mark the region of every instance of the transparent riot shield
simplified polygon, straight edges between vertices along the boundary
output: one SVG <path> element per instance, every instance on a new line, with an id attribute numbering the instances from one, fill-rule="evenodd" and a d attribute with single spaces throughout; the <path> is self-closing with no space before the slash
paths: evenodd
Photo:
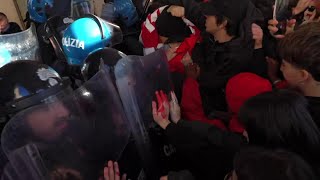
<path id="1" fill-rule="evenodd" d="M 40 177 L 47 177 L 62 169 L 74 172 L 83 179 L 98 179 L 100 173 L 102 172 L 104 164 L 109 160 L 118 160 L 129 140 L 130 132 L 127 122 L 119 97 L 111 81 L 107 70 L 101 69 L 97 74 L 75 91 L 68 89 L 54 96 L 51 96 L 44 100 L 42 104 L 26 109 L 12 117 L 4 129 L 1 138 L 2 149 L 8 158 L 12 157 L 15 151 L 29 144 L 35 144 L 37 152 L 39 152 L 43 166 L 31 169 L 42 174 Z M 24 166 L 18 164 L 10 161 L 7 169 L 25 171 Z M 29 179 L 25 177 L 19 177 L 19 179 Z M 25 157 L 25 159 L 30 159 L 30 157 Z M 25 155 L 30 155 L 25 153 L 21 152 Z M 35 172 L 27 172 L 29 174 Z"/>
<path id="2" fill-rule="evenodd" d="M 40 59 L 39 50 L 39 46 L 34 25 L 33 24 L 30 28 L 24 31 L 17 33 L 5 35 L 0 35 L 0 67 L 1 67 L 9 62 L 19 60 L 42 60 Z"/>
<path id="3" fill-rule="evenodd" d="M 170 145 L 166 141 L 161 128 L 154 123 L 152 113 L 152 101 L 155 100 L 155 91 L 162 90 L 168 94 L 171 89 L 170 78 L 166 56 L 164 50 L 159 50 L 147 56 L 127 56 L 120 60 L 115 67 L 115 74 L 117 87 L 127 116 L 141 157 L 143 162 L 147 177 L 147 179 L 159 179 L 159 176 L 163 175 L 163 166 L 167 166 L 168 164 L 161 166 L 165 160 L 165 158 L 170 158 L 171 153 L 167 153 L 165 152 Z"/>

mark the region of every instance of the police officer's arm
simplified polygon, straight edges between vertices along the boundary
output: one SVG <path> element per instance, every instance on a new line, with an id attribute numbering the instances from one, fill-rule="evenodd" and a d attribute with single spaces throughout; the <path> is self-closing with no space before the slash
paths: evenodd
<path id="1" fill-rule="evenodd" d="M 246 138 L 242 136 L 228 131 L 222 130 L 212 125 L 195 121 L 188 121 L 180 120 L 177 124 L 171 123 L 166 127 L 165 132 L 172 144 L 178 146 L 184 145 L 183 146 L 199 146 L 210 144 L 220 147 L 225 148 L 228 150 L 235 152 L 239 150 L 241 146 L 247 144 Z"/>

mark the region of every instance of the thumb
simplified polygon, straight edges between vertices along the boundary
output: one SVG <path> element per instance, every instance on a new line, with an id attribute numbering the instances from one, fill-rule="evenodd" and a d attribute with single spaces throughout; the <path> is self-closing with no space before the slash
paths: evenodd
<path id="1" fill-rule="evenodd" d="M 287 24 L 289 28 L 290 26 L 291 28 L 296 24 L 296 20 L 294 19 L 290 19 L 292 20 L 289 20 Z"/>

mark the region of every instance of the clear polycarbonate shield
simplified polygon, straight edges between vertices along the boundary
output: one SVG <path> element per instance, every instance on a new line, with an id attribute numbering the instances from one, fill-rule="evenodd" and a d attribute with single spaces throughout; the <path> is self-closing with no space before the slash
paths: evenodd
<path id="1" fill-rule="evenodd" d="M 109 75 L 107 69 L 101 69 L 99 72 L 76 91 L 66 90 L 54 96 L 48 97 L 43 103 L 20 112 L 12 117 L 4 129 L 1 138 L 2 148 L 8 157 L 18 149 L 30 144 L 36 144 L 42 160 L 46 168 L 40 168 L 50 174 L 56 172 L 58 167 L 64 170 L 73 170 L 78 173 L 84 179 L 97 179 L 105 163 L 109 160 L 118 160 L 129 140 L 130 132 L 127 122 L 120 100 L 112 83 Z M 24 166 L 15 167 L 16 169 Z"/>
<path id="2" fill-rule="evenodd" d="M 1 67 L 10 62 L 18 60 L 40 60 L 39 47 L 38 41 L 35 28 L 33 24 L 30 28 L 24 31 L 17 33 L 5 35 L 0 35 L 0 67 Z"/>
<path id="3" fill-rule="evenodd" d="M 155 100 L 155 91 L 162 90 L 167 94 L 171 89 L 171 85 L 169 71 L 166 56 L 164 50 L 159 50 L 147 56 L 128 56 L 121 59 L 115 67 L 115 74 L 117 87 L 127 116 L 135 139 L 138 146 L 138 150 L 142 159 L 145 170 L 149 179 L 157 179 L 162 167 L 158 167 L 161 163 L 161 151 L 164 145 L 161 141 L 163 133 L 161 129 L 154 123 L 152 112 L 152 101 Z"/>

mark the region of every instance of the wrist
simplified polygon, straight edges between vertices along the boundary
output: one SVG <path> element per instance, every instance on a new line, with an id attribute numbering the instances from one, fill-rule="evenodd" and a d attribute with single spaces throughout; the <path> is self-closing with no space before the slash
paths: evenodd
<path id="1" fill-rule="evenodd" d="M 163 119 L 161 125 L 160 124 L 161 128 L 165 130 L 167 127 L 171 122 L 169 120 Z"/>
<path id="2" fill-rule="evenodd" d="M 254 49 L 259 49 L 263 48 L 262 42 L 261 44 L 255 44 Z"/>

